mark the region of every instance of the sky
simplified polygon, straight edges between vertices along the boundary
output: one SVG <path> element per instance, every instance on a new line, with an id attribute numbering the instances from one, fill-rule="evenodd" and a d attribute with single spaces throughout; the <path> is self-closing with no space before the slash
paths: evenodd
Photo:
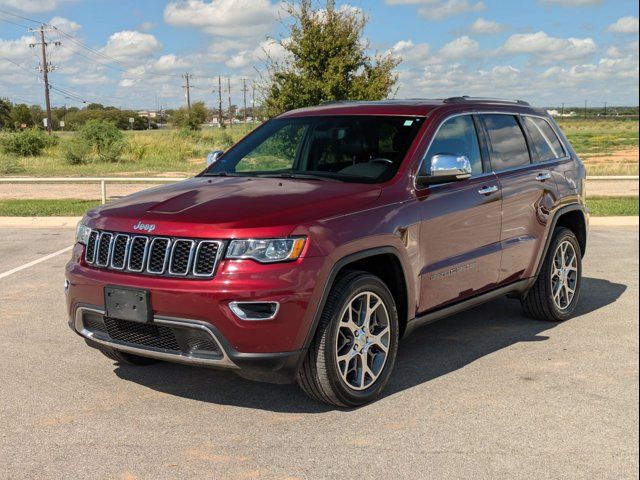
<path id="1" fill-rule="evenodd" d="M 247 80 L 249 105 L 252 99 L 251 85 L 264 73 L 265 55 L 281 60 L 286 54 L 276 40 L 286 39 L 288 20 L 277 0 L 0 0 L 0 95 L 16 102 L 43 104 L 44 88 L 38 72 L 39 50 L 28 46 L 40 41 L 30 29 L 39 27 L 38 21 L 57 27 L 46 32 L 51 63 L 56 67 L 50 75 L 52 105 L 83 106 L 84 101 L 137 109 L 175 108 L 185 104 L 184 74 L 191 74 L 191 98 L 216 107 L 218 74 L 231 79 L 232 102 L 241 106 L 243 78 Z M 617 105 L 638 105 L 638 1 L 632 0 L 355 0 L 336 2 L 340 8 L 359 8 L 369 19 L 365 32 L 371 55 L 393 53 L 404 59 L 398 68 L 399 82 L 395 98 L 439 98 L 462 95 L 525 99 L 539 106 L 581 106 L 586 100 L 590 106 Z"/>

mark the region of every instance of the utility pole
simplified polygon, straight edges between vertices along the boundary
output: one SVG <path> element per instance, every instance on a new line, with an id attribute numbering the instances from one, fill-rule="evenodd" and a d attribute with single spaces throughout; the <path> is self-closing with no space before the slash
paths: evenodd
<path id="1" fill-rule="evenodd" d="M 561 109 L 561 116 L 564 116 L 565 103 L 563 101 Z"/>
<path id="2" fill-rule="evenodd" d="M 52 130 L 52 116 L 50 100 L 50 90 L 48 74 L 56 68 L 47 61 L 47 48 L 49 44 L 45 40 L 45 31 L 46 27 L 43 23 L 38 29 L 30 29 L 31 32 L 39 32 L 40 36 L 40 42 L 28 45 L 34 49 L 37 45 L 41 45 L 41 61 L 38 70 L 43 73 L 43 80 L 45 87 L 45 101 L 47 120 L 46 130 L 50 135 Z M 61 42 L 57 41 L 53 44 L 56 46 L 60 46 Z"/>
<path id="3" fill-rule="evenodd" d="M 607 116 L 607 102 L 604 102 L 604 116 Z"/>
<path id="4" fill-rule="evenodd" d="M 255 101 L 255 82 L 252 82 L 252 120 L 254 124 L 256 121 Z"/>
<path id="5" fill-rule="evenodd" d="M 587 119 L 587 100 L 585 100 L 584 105 L 584 119 Z"/>
<path id="6" fill-rule="evenodd" d="M 218 79 L 218 116 L 219 128 L 222 128 L 223 126 L 224 119 L 223 115 L 222 98 L 222 88 L 221 77 L 219 74 Z"/>
<path id="7" fill-rule="evenodd" d="M 228 107 L 229 111 L 230 125 L 233 125 L 233 121 L 234 115 L 232 111 L 231 87 L 230 77 L 227 77 L 228 89 Z"/>
<path id="8" fill-rule="evenodd" d="M 183 85 L 183 89 L 184 87 L 185 89 L 186 94 L 187 108 L 189 112 L 191 108 L 190 89 L 190 79 L 192 76 L 188 73 L 185 74 L 181 76 L 185 79 L 185 85 Z"/>
<path id="9" fill-rule="evenodd" d="M 247 95 L 248 89 L 246 83 L 246 78 L 243 78 L 243 109 L 244 107 L 243 123 L 246 124 L 247 122 Z"/>

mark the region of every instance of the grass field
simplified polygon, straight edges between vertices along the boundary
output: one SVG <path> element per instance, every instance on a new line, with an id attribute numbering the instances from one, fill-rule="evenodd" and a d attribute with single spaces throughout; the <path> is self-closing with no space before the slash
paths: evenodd
<path id="1" fill-rule="evenodd" d="M 81 216 L 88 210 L 100 204 L 98 200 L 2 200 L 0 204 L 0 216 Z M 638 197 L 607 197 L 605 198 L 591 198 L 586 201 L 592 216 L 639 216 Z"/>
<path id="2" fill-rule="evenodd" d="M 55 134 L 59 137 L 58 145 L 46 149 L 41 156 L 33 157 L 10 158 L 0 152 L 0 175 L 43 176 L 175 176 L 191 175 L 200 171 L 205 167 L 205 158 L 208 152 L 219 149 L 224 150 L 248 133 L 253 126 L 238 125 L 224 130 L 209 128 L 193 133 L 182 133 L 174 130 L 127 132 L 128 147 L 119 163 L 93 163 L 85 165 L 68 165 L 64 159 L 64 143 L 69 141 L 72 133 Z M 592 119 L 588 120 L 562 119 L 559 124 L 586 165 L 589 175 L 638 175 L 638 120 Z"/>
<path id="3" fill-rule="evenodd" d="M 637 120 L 617 120 L 609 119 L 601 120 L 597 119 L 585 120 L 564 119 L 559 121 L 558 123 L 585 164 L 589 175 L 638 175 L 638 146 L 639 124 Z"/>

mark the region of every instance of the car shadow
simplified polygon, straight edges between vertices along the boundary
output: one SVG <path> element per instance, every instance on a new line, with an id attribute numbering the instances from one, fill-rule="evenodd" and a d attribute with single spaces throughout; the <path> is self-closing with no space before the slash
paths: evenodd
<path id="1" fill-rule="evenodd" d="M 550 338 L 545 334 L 560 324 L 537 321 L 524 317 L 518 301 L 502 298 L 421 328 L 401 342 L 395 368 L 390 381 L 382 396 L 389 396 L 459 369 L 491 353 L 517 343 L 544 341 Z M 166 363 L 160 363 L 150 367 L 139 367 L 117 364 L 115 372 L 118 377 L 161 392 L 207 403 L 230 405 L 284 413 L 320 413 L 334 409 L 309 399 L 294 385 L 273 385 L 246 380 L 229 371 L 199 368 Z M 583 278 L 580 303 L 573 321 L 579 321 L 579 317 L 604 307 L 616 301 L 626 290 L 628 286 L 594 278 Z"/>

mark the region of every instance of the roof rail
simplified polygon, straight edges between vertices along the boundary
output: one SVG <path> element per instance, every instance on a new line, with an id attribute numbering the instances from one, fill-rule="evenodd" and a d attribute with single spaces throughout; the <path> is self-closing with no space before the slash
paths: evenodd
<path id="1" fill-rule="evenodd" d="M 475 102 L 479 102 L 497 104 L 516 104 L 526 106 L 531 106 L 528 102 L 521 100 L 509 100 L 505 99 L 493 98 L 471 97 L 466 95 L 464 96 L 460 96 L 447 98 L 442 101 L 445 103 L 454 103 Z"/>

